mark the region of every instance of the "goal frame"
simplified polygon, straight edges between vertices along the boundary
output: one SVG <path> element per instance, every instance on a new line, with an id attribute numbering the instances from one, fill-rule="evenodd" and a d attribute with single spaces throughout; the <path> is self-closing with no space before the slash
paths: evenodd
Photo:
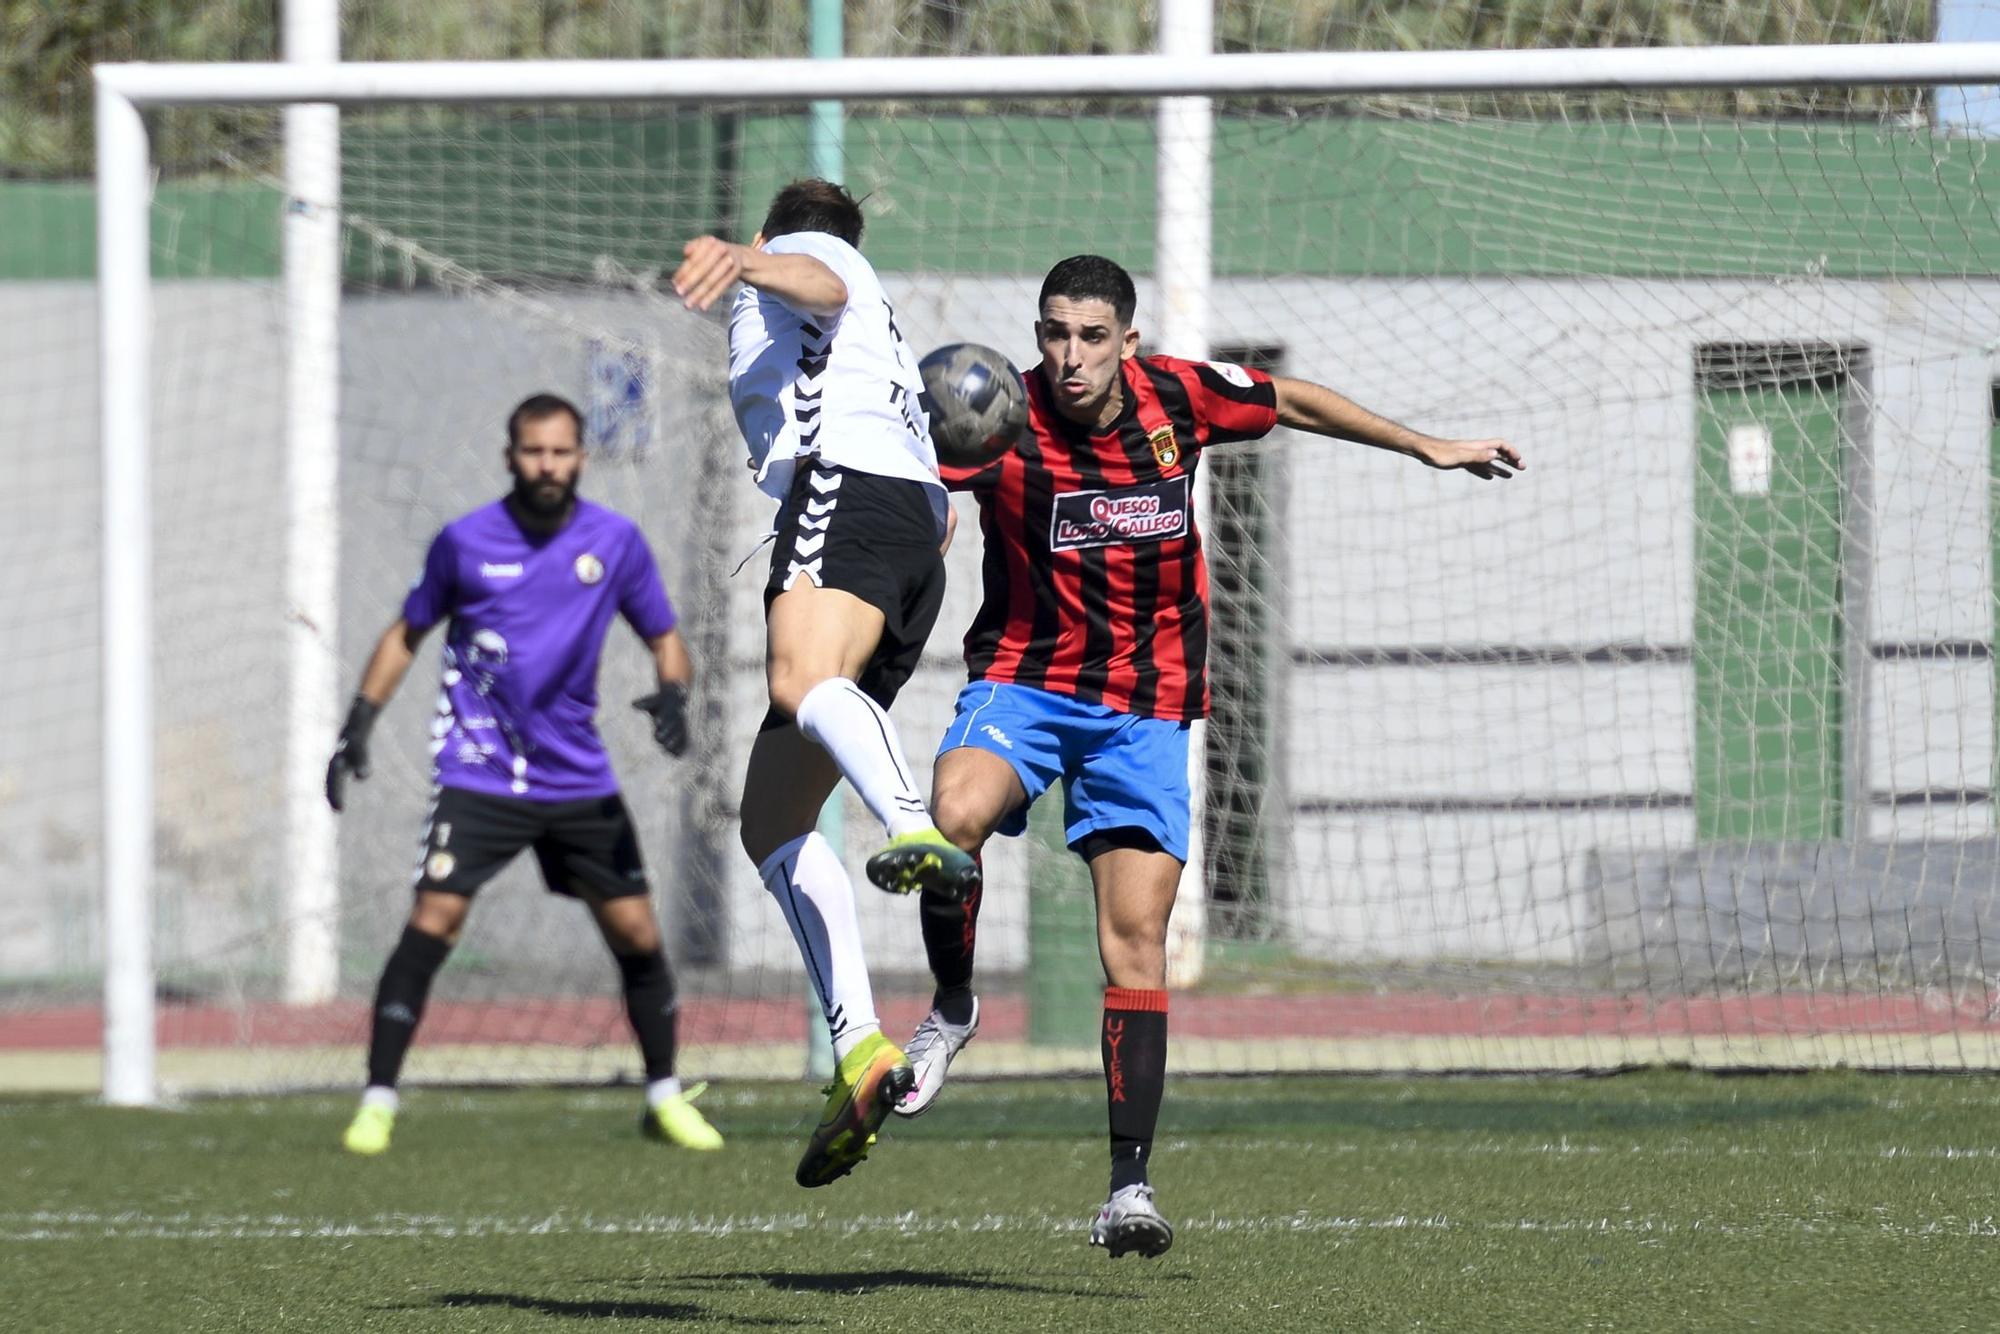
<path id="1" fill-rule="evenodd" d="M 755 102 L 790 105 L 845 101 L 1141 97 L 1161 99 L 1160 179 L 1195 182 L 1197 188 L 1162 193 L 1177 205 L 1160 210 L 1161 349 L 1188 357 L 1206 354 L 1210 224 L 1207 99 L 1218 96 L 1296 94 L 1355 95 L 1773 87 L 1820 84 L 1941 86 L 2000 82 L 2000 43 L 1207 55 L 1207 31 L 1198 26 L 1169 33 L 1163 54 L 1115 56 L 524 62 L 105 64 L 95 67 L 102 565 L 102 830 L 104 977 L 103 1098 L 114 1105 L 152 1105 L 158 1100 L 155 1060 L 152 683 L 150 142 L 142 113 L 150 109 L 193 106 L 341 107 L 398 104 L 650 103 Z M 292 201 L 330 214 L 333 199 Z"/>

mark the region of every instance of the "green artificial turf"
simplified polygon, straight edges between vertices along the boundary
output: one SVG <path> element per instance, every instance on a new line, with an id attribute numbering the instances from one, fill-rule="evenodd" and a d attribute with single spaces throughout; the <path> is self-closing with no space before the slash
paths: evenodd
<path id="1" fill-rule="evenodd" d="M 348 1330 L 655 1329 L 1255 1331 L 1585 1329 L 1966 1330 L 2000 1328 L 2000 1084 L 1982 1077 L 1718 1076 L 1655 1071 L 1600 1080 L 1302 1078 L 1180 1081 L 1171 1086 L 1153 1166 L 1162 1208 L 1180 1232 L 1166 1258 L 1112 1260 L 1085 1245 L 1087 1219 L 1105 1191 L 1102 1086 L 1089 1081 L 965 1083 L 918 1123 L 897 1123 L 854 1177 L 810 1193 L 790 1179 L 818 1097 L 799 1086 L 719 1086 L 702 1101 L 731 1142 L 723 1153 L 696 1156 L 639 1140 L 633 1090 L 411 1092 L 388 1157 L 356 1161 L 336 1148 L 352 1100 L 323 1096 L 204 1102 L 173 1112 L 120 1111 L 60 1100 L 0 1100 L 0 1325 L 27 1330 Z"/>

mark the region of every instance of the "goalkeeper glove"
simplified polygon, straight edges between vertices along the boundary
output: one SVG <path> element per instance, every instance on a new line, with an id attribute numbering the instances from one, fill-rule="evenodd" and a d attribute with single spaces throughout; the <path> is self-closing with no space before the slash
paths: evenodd
<path id="1" fill-rule="evenodd" d="M 327 768 L 325 790 L 329 805 L 336 813 L 344 810 L 344 788 L 347 775 L 351 773 L 357 780 L 365 780 L 369 775 L 369 736 L 381 708 L 358 693 L 353 701 Z"/>
<path id="2" fill-rule="evenodd" d="M 685 752 L 689 739 L 686 711 L 689 694 L 687 686 L 679 682 L 662 682 L 655 693 L 633 701 L 633 707 L 651 715 L 655 742 L 669 755 L 677 757 Z"/>

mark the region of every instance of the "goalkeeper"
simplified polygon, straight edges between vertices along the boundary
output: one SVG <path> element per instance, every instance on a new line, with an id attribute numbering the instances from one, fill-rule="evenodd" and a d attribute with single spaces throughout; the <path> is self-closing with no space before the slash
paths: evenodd
<path id="1" fill-rule="evenodd" d="M 648 1135 L 692 1149 L 717 1149 L 723 1143 L 675 1078 L 677 994 L 650 899 L 636 832 L 594 723 L 600 656 L 613 615 L 621 615 L 648 646 L 658 673 L 658 691 L 635 703 L 652 717 L 655 739 L 670 756 L 684 752 L 690 664 L 651 552 L 635 524 L 575 494 L 584 463 L 580 413 L 563 398 L 540 393 L 523 401 L 509 417 L 506 462 L 514 480 L 511 494 L 447 524 L 432 541 L 421 577 L 373 652 L 327 771 L 327 801 L 340 812 L 347 778 L 367 778 L 371 726 L 404 677 L 426 632 L 448 618 L 438 708 L 430 729 L 436 787 L 416 871 L 414 908 L 381 977 L 373 1010 L 366 1091 L 342 1142 L 350 1152 L 372 1156 L 388 1149 L 397 1108 L 396 1083 L 435 975 L 458 938 L 477 890 L 523 850 L 533 848 L 547 889 L 586 902 L 616 962 L 647 1077 L 642 1127 Z"/>
<path id="2" fill-rule="evenodd" d="M 1208 580 L 1192 506 L 1194 472 L 1206 447 L 1260 438 L 1279 425 L 1399 452 L 1433 467 L 1504 479 L 1523 461 L 1505 440 L 1441 440 L 1393 423 L 1320 386 L 1226 364 L 1139 355 L 1133 280 L 1115 262 L 1086 254 L 1061 261 L 1044 279 L 1035 326 L 1042 361 L 1026 375 L 1030 424 L 1016 449 L 981 468 L 944 468 L 947 485 L 976 495 L 984 534 L 984 602 L 964 641 L 969 675 L 935 765 L 932 810 L 945 836 L 975 855 L 990 834 L 1023 832 L 1027 807 L 1060 779 L 1064 785 L 1066 842 L 1091 868 L 1105 980 L 1101 1049 L 1107 1084 L 1111 1156 L 1110 1193 L 1089 1234 L 1113 1255 L 1164 1253 L 1174 1234 L 1155 1206 L 1147 1171 L 1166 1068 L 1165 951 L 1168 923 L 1190 842 L 1189 727 L 1207 712 Z M 906 1049 L 918 1082 L 894 1110 L 916 1116 L 935 1100 L 953 1055 L 977 1032 L 978 1003 L 970 989 L 978 896 L 960 903 L 927 894 L 921 903 L 925 946 L 937 985 L 933 1008 Z"/>

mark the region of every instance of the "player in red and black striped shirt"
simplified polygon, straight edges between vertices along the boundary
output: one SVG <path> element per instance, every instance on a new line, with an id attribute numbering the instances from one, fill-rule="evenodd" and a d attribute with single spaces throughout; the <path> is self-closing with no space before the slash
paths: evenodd
<path id="1" fill-rule="evenodd" d="M 965 640 L 971 679 L 1034 687 L 1137 716 L 1180 722 L 1206 715 L 1207 584 L 1199 536 L 1192 522 L 1192 487 L 1199 452 L 1208 445 L 1261 438 L 1278 422 L 1273 382 L 1261 372 L 1155 356 L 1123 360 L 1118 410 L 1103 426 L 1073 423 L 1060 412 L 1065 388 L 1036 373 L 1025 377 L 1031 404 L 1029 440 L 982 471 L 945 469 L 948 486 L 978 494 L 985 545 L 984 603 Z"/>
<path id="2" fill-rule="evenodd" d="M 1154 1206 L 1146 1169 L 1164 1081 L 1166 1046 L 1165 950 L 1168 920 L 1189 846 L 1188 724 L 1207 713 L 1208 580 L 1192 506 L 1194 472 L 1206 447 L 1260 438 L 1278 426 L 1360 442 L 1482 478 L 1508 478 L 1523 459 L 1505 440 L 1440 440 L 1391 422 L 1318 385 L 1225 364 L 1138 355 L 1134 283 L 1120 266 L 1099 256 L 1077 256 L 1058 263 L 1042 284 L 1036 328 L 1042 362 L 1026 375 L 1031 427 L 1014 450 L 979 470 L 943 470 L 946 484 L 977 496 L 984 539 L 984 604 L 965 640 L 970 675 L 935 766 L 932 812 L 943 833 L 972 853 L 993 833 L 1022 833 L 1028 806 L 1060 778 L 1064 781 L 1066 841 L 1089 864 L 1097 897 L 1099 946 L 1107 978 L 1102 1045 L 1110 1113 L 1111 1194 L 1092 1228 L 1091 1244 L 1156 1256 L 1170 1246 L 1173 1232 Z M 923 918 L 927 951 L 939 987 L 932 1011 L 907 1049 L 918 1083 L 896 1111 L 915 1116 L 934 1100 L 951 1058 L 978 1027 L 970 981 L 977 897 L 964 904 L 925 899 Z"/>

